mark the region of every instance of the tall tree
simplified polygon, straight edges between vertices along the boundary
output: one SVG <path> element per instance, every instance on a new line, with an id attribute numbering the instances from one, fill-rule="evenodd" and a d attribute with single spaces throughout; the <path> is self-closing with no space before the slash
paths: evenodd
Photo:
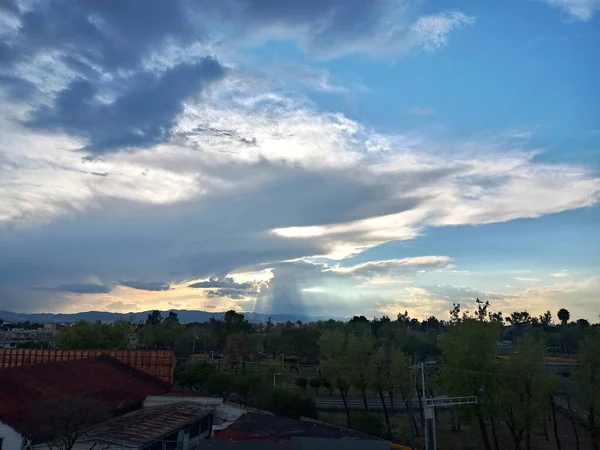
<path id="1" fill-rule="evenodd" d="M 500 333 L 499 324 L 479 321 L 473 318 L 463 317 L 460 321 L 453 323 L 446 334 L 441 337 L 440 342 L 443 358 L 441 373 L 444 387 L 450 395 L 470 395 L 479 397 L 479 403 L 463 411 L 463 415 L 468 419 L 473 417 L 477 419 L 480 429 L 485 450 L 490 450 L 491 446 L 486 425 L 486 418 L 489 414 L 488 407 L 495 401 L 494 382 L 491 376 L 497 369 L 496 355 L 497 351 L 497 343 Z"/>
<path id="2" fill-rule="evenodd" d="M 502 362 L 501 371 L 502 376 L 499 399 L 504 419 L 512 437 L 515 450 L 520 449 L 523 436 L 529 436 L 534 425 L 544 420 L 545 413 L 547 406 L 547 399 L 550 392 L 550 380 L 545 370 L 543 356 L 543 343 L 531 336 L 527 336 L 522 344 L 518 346 L 518 351 L 506 362 Z M 530 449 L 530 442 L 527 438 L 527 448 Z"/>
<path id="3" fill-rule="evenodd" d="M 389 437 L 391 430 L 391 424 L 385 398 L 385 393 L 391 390 L 393 387 L 390 371 L 390 359 L 389 350 L 383 347 L 379 347 L 372 356 L 371 363 L 368 367 L 370 371 L 369 379 L 371 383 L 371 386 L 380 398 L 381 403 L 386 425 L 386 435 Z"/>
<path id="4" fill-rule="evenodd" d="M 597 416 L 600 412 L 600 325 L 595 325 L 588 328 L 585 336 L 579 347 L 579 366 L 575 369 L 574 378 L 576 385 L 578 402 L 587 413 L 587 426 L 593 450 L 598 450 L 600 445 L 599 442 L 600 426 L 597 422 Z"/>
<path id="5" fill-rule="evenodd" d="M 570 318 L 570 314 L 568 310 L 564 308 L 560 308 L 557 314 L 557 316 L 560 321 L 562 325 L 566 325 L 568 322 Z"/>
<path id="6" fill-rule="evenodd" d="M 352 428 L 350 414 L 347 402 L 347 397 L 351 382 L 350 372 L 345 352 L 346 348 L 346 335 L 343 331 L 327 331 L 322 334 L 319 340 L 320 358 L 320 363 L 319 368 L 323 374 L 339 391 L 344 405 L 348 427 Z"/>
<path id="7" fill-rule="evenodd" d="M 415 375 L 413 371 L 410 357 L 403 352 L 401 348 L 396 348 L 392 351 L 390 365 L 390 377 L 395 389 L 400 395 L 407 411 L 410 419 L 412 419 L 411 427 L 418 433 L 417 423 L 412 413 L 412 398 L 415 387 Z"/>
<path id="8" fill-rule="evenodd" d="M 368 369 L 371 363 L 371 359 L 373 351 L 373 342 L 371 338 L 365 335 L 356 336 L 354 335 L 348 335 L 345 350 L 345 358 L 349 365 L 349 369 L 351 380 L 351 384 L 357 388 L 361 393 L 365 410 L 368 410 L 367 395 L 367 391 L 371 383 L 369 377 L 371 374 Z"/>
<path id="9" fill-rule="evenodd" d="M 151 313 L 149 313 L 145 324 L 156 325 L 161 323 L 163 319 L 161 315 L 161 311 L 159 310 L 153 310 Z"/>

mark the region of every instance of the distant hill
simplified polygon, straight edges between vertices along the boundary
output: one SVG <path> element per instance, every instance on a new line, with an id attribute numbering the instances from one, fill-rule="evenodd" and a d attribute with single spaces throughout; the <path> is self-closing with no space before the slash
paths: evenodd
<path id="1" fill-rule="evenodd" d="M 139 312 L 121 313 L 98 311 L 93 311 L 74 313 L 70 314 L 64 313 L 33 313 L 29 314 L 25 313 L 18 313 L 0 310 L 0 318 L 7 322 L 22 322 L 26 321 L 42 323 L 69 323 L 81 320 L 111 322 L 121 319 L 128 320 L 135 323 L 145 322 L 146 319 L 151 310 Z M 334 319 L 339 320 L 344 320 L 344 318 L 339 318 L 323 316 L 309 316 L 297 314 L 273 314 L 249 312 L 243 312 L 246 318 L 250 322 L 265 322 L 271 317 L 272 322 L 287 322 L 288 320 L 294 322 L 300 321 L 305 322 Z M 200 322 L 204 322 L 213 317 L 218 319 L 222 318 L 225 312 L 211 312 L 195 310 L 180 310 L 173 309 L 162 311 L 163 317 L 167 316 L 170 311 L 176 312 L 181 323 Z"/>

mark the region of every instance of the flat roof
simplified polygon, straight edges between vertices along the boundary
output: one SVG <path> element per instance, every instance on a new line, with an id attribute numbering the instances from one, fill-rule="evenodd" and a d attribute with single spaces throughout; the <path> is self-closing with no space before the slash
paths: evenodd
<path id="1" fill-rule="evenodd" d="M 86 433 L 85 441 L 99 441 L 115 443 L 123 446 L 138 447 L 159 439 L 187 425 L 197 421 L 213 413 L 214 408 L 202 406 L 197 403 L 183 402 L 179 403 L 146 407 L 141 409 L 110 420 L 92 428 L 89 433 Z"/>

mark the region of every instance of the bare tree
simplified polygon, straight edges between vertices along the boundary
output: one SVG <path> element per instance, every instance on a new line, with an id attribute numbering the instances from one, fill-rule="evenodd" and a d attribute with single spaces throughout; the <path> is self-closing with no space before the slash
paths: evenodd
<path id="1" fill-rule="evenodd" d="M 34 414 L 30 423 L 28 435 L 35 442 L 45 443 L 49 450 L 71 450 L 77 441 L 85 437 L 90 428 L 110 418 L 110 410 L 107 405 L 92 399 L 75 396 L 68 396 L 43 402 Z M 98 450 L 95 445 L 90 448 Z"/>

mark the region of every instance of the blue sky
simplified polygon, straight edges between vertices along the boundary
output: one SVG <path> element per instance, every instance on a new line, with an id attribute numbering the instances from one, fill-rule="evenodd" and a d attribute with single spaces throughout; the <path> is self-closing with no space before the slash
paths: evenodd
<path id="1" fill-rule="evenodd" d="M 420 318 L 432 314 L 445 318 L 454 301 L 469 306 L 477 297 L 490 300 L 496 311 L 528 310 L 535 314 L 568 306 L 574 316 L 596 320 L 600 311 L 600 96 L 600 3 L 596 0 L 509 0 L 500 2 L 375 0 L 282 1 L 275 3 L 262 0 L 84 3 L 67 9 L 62 2 L 22 0 L 0 5 L 0 216 L 0 309 L 26 312 L 104 310 L 125 312 L 157 308 L 290 312 L 335 316 L 396 314 L 405 310 Z"/>

